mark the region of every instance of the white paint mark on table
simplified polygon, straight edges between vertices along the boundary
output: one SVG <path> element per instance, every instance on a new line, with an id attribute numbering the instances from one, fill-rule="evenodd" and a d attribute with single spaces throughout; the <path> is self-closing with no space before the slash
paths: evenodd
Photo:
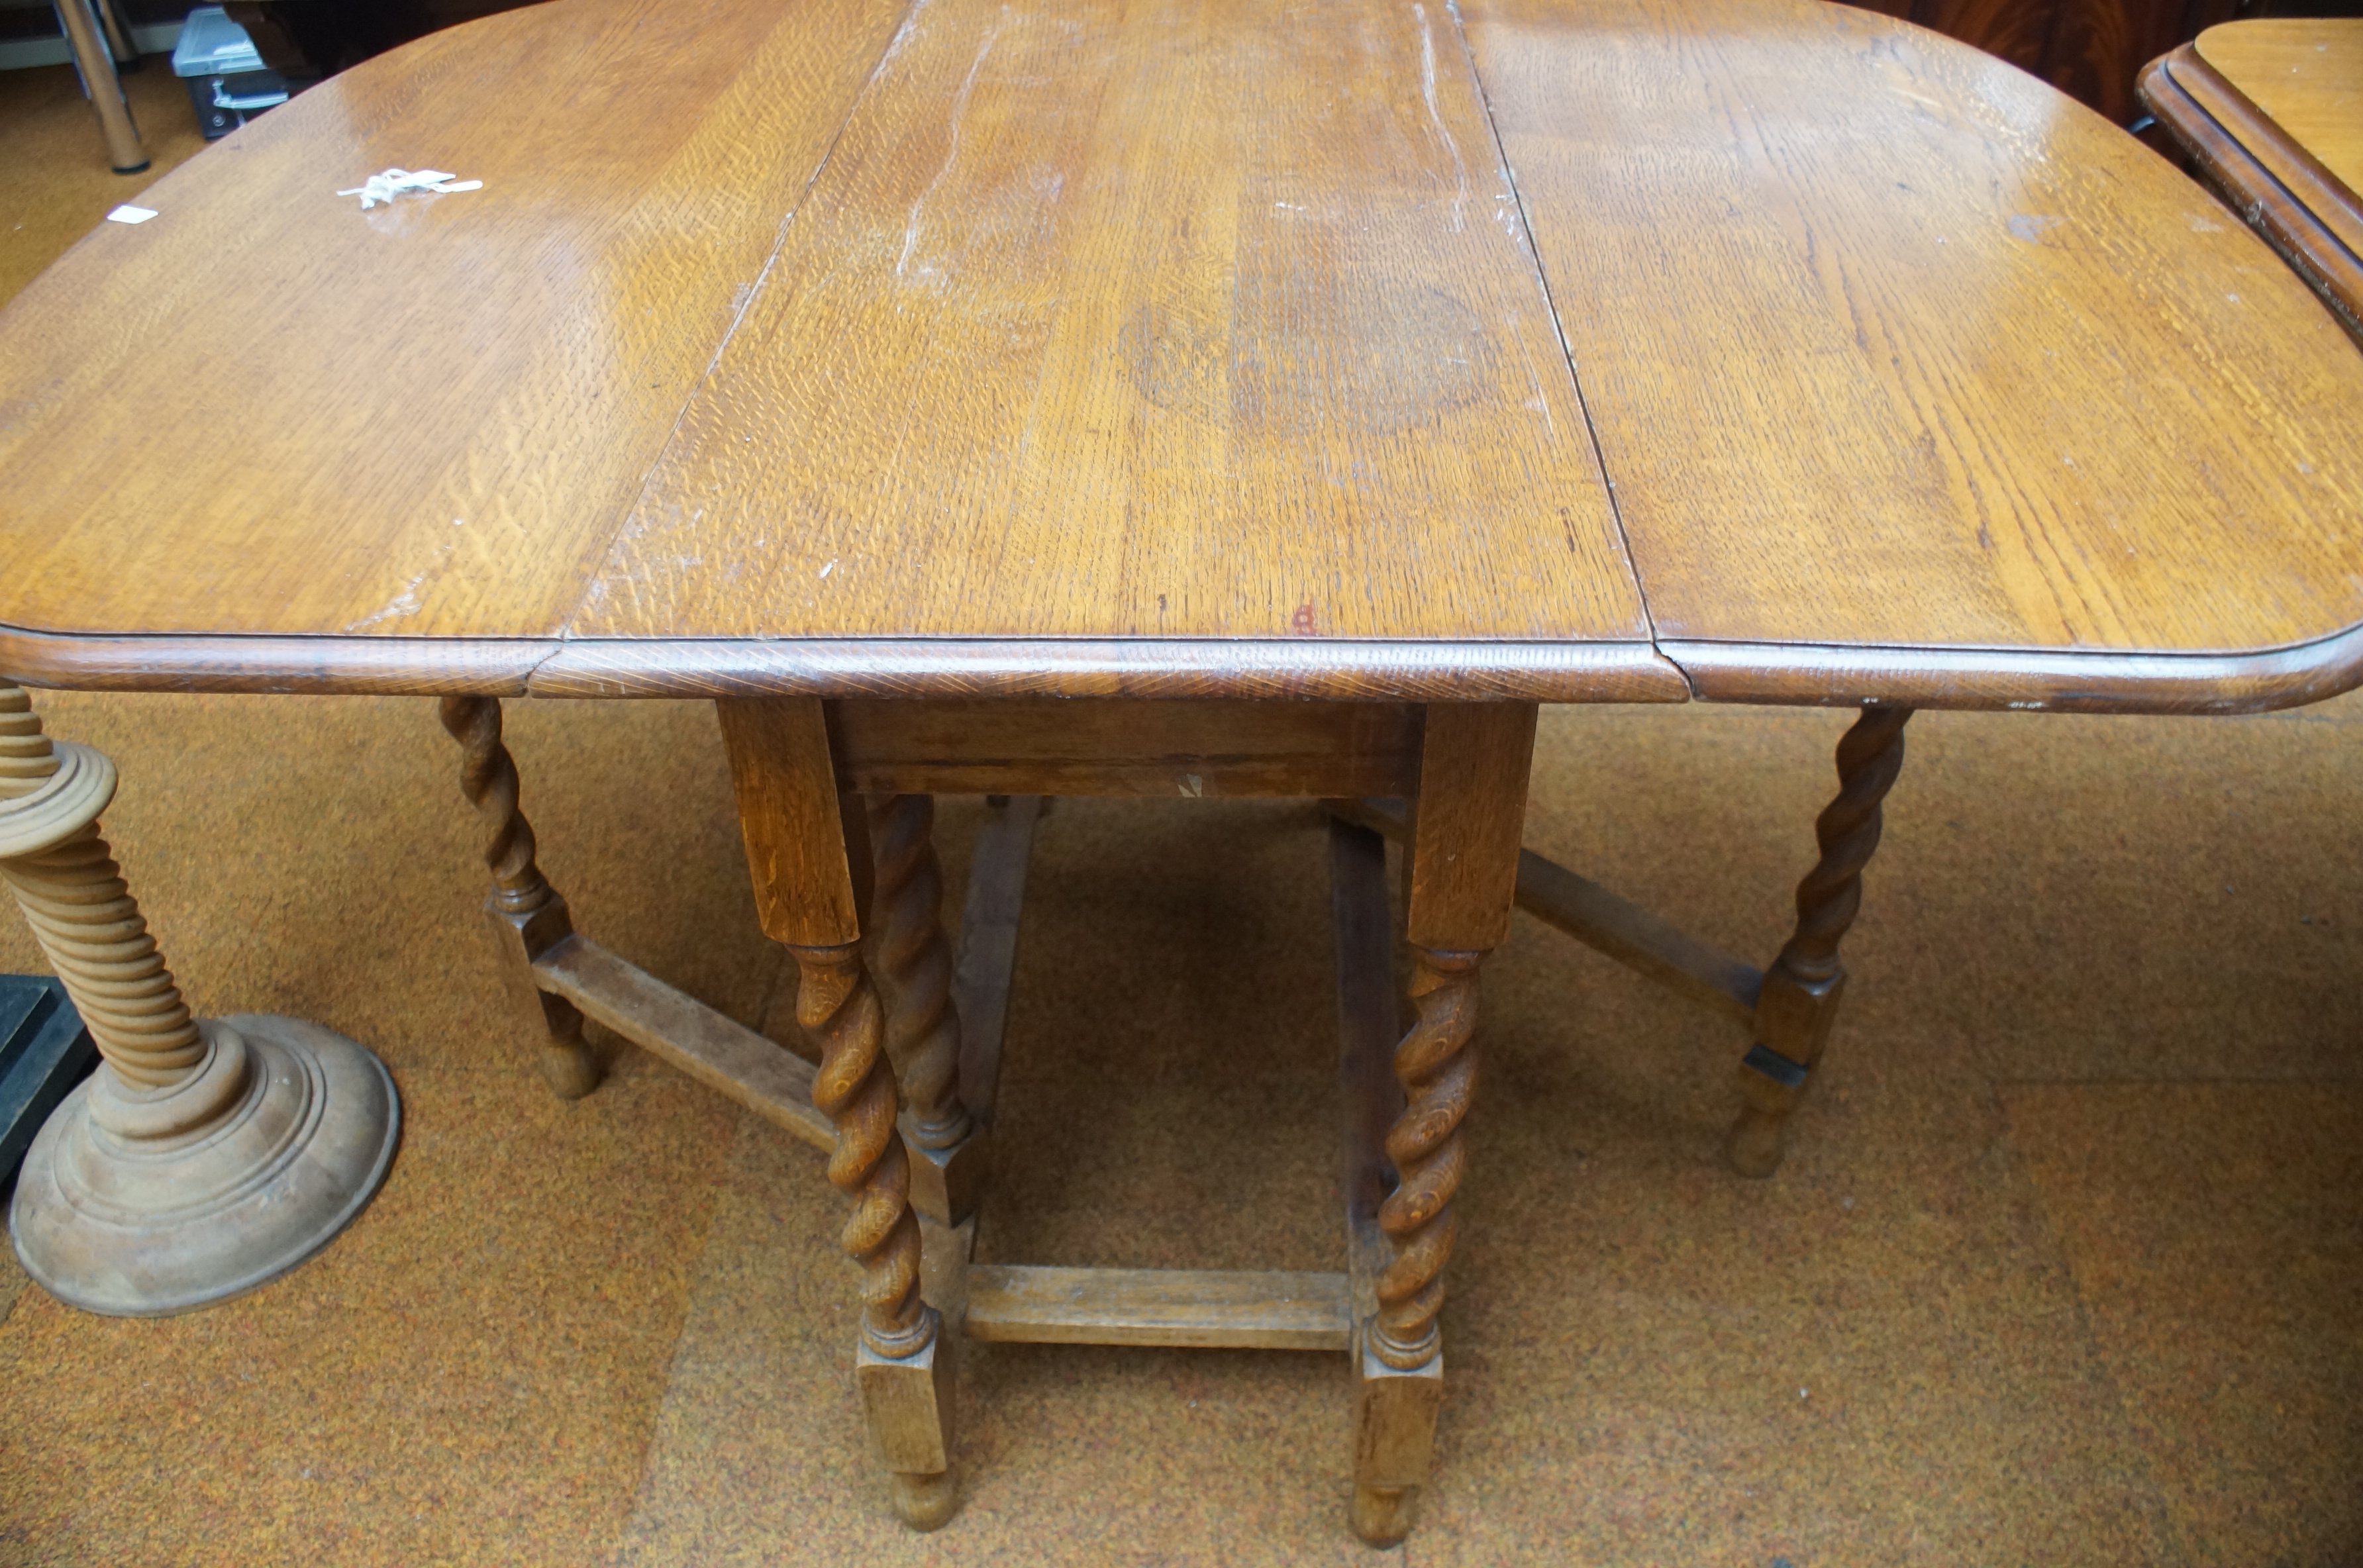
<path id="1" fill-rule="evenodd" d="M 157 211 L 127 204 L 118 205 L 106 215 L 106 221 L 134 226 L 144 223 L 159 215 Z"/>

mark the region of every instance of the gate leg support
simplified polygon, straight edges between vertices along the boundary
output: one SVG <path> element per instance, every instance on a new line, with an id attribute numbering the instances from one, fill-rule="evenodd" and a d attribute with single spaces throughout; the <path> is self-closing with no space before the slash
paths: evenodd
<path id="1" fill-rule="evenodd" d="M 583 1036 L 583 1018 L 573 1003 L 541 990 L 534 977 L 533 962 L 572 934 L 570 911 L 538 867 L 538 845 L 531 825 L 519 809 L 519 782 L 515 762 L 502 738 L 502 712 L 497 698 L 448 695 L 440 701 L 439 717 L 445 728 L 462 746 L 461 790 L 483 821 L 487 834 L 484 859 L 495 885 L 484 911 L 500 972 L 511 994 L 512 1010 L 537 1045 L 537 1064 L 549 1088 L 562 1100 L 589 1095 L 601 1079 L 600 1064 Z"/>
<path id="2" fill-rule="evenodd" d="M 1897 778 L 1904 756 L 1903 731 L 1913 711 L 1896 706 L 1868 708 L 1841 740 L 1836 757 L 1840 792 L 1815 822 L 1821 859 L 1796 889 L 1798 922 L 1792 935 L 1767 974 L 1756 1007 L 1757 1040 L 1737 1074 L 1742 1108 L 1725 1140 L 1725 1157 L 1736 1175 L 1759 1178 L 1770 1176 L 1783 1162 L 1787 1125 L 1824 1052 L 1847 980 L 1838 945 L 1859 911 L 1861 875 L 1877 847 L 1882 830 L 1881 803 Z"/>

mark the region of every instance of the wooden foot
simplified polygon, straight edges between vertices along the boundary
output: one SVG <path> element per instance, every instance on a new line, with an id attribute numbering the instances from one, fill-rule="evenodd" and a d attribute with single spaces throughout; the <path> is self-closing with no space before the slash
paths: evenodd
<path id="1" fill-rule="evenodd" d="M 1881 803 L 1900 773 L 1904 753 L 1903 732 L 1913 710 L 1877 706 L 1864 711 L 1836 748 L 1840 792 L 1815 822 L 1821 859 L 1796 889 L 1798 919 L 1794 933 L 1765 976 L 1754 1011 L 1757 1040 L 1737 1074 L 1742 1108 L 1725 1142 L 1725 1158 L 1736 1174 L 1755 1178 L 1769 1177 L 1784 1160 L 1787 1125 L 1823 1054 L 1847 981 L 1838 945 L 1860 910 L 1860 877 L 1877 847 L 1882 830 Z"/>
<path id="2" fill-rule="evenodd" d="M 1444 1399 L 1443 1365 L 1440 1353 L 1414 1369 L 1394 1368 L 1366 1347 L 1358 1353 L 1354 1416 L 1354 1489 L 1349 1521 L 1357 1535 L 1374 1547 L 1399 1544 L 1415 1523 L 1419 1495 L 1431 1473 L 1436 1423 Z"/>
<path id="3" fill-rule="evenodd" d="M 1415 1525 L 1420 1487 L 1384 1489 L 1356 1484 L 1349 1507 L 1349 1525 L 1359 1539 L 1374 1547 L 1383 1549 L 1400 1545 Z"/>
<path id="4" fill-rule="evenodd" d="M 987 1135 L 963 1104 L 960 1094 L 960 1019 L 953 1003 L 953 955 L 941 924 L 942 878 L 931 840 L 934 800 L 926 794 L 899 794 L 871 799 L 867 816 L 874 867 L 872 906 L 882 985 L 888 999 L 888 1049 L 906 1102 L 903 1131 L 913 1158 L 911 1198 L 919 1211 L 945 1225 L 956 1225 L 971 1215 L 982 1195 L 988 1162 Z"/>
<path id="5" fill-rule="evenodd" d="M 510 991 L 512 1010 L 520 1021 L 546 1083 L 560 1099 L 575 1099 L 591 1092 L 602 1077 L 599 1061 L 582 1036 L 582 1016 L 571 1002 L 543 991 L 536 982 L 533 963 L 573 934 L 567 905 L 538 868 L 536 835 L 519 807 L 519 782 L 513 758 L 502 740 L 502 711 L 496 698 L 449 695 L 439 701 L 442 725 L 462 746 L 461 790 L 484 822 L 488 834 L 484 857 L 495 886 L 485 911 L 500 972 Z"/>
<path id="6" fill-rule="evenodd" d="M 68 1095 L 38 1132 L 19 1174 L 10 1216 L 17 1249 L 29 1275 L 62 1301 L 106 1315 L 150 1316 L 181 1312 L 245 1293 L 294 1267 L 329 1242 L 374 1196 L 399 1137 L 399 1099 L 381 1062 L 351 1040 L 298 1020 L 252 1015 L 194 1020 L 97 824 L 116 789 L 116 769 L 100 753 L 48 739 L 21 689 L 0 684 L 0 870 L 105 1059 L 99 1072 Z"/>
<path id="7" fill-rule="evenodd" d="M 921 1308 L 925 1344 L 900 1359 L 883 1355 L 864 1343 L 858 1352 L 857 1375 L 870 1429 L 887 1471 L 895 1475 L 940 1476 L 949 1472 L 952 1384 L 952 1341 L 940 1331 L 941 1317 L 933 1308 Z"/>
<path id="8" fill-rule="evenodd" d="M 914 1531 L 930 1533 L 949 1522 L 957 1512 L 960 1499 L 956 1482 L 949 1472 L 930 1474 L 889 1474 L 891 1507 L 898 1518 Z"/>

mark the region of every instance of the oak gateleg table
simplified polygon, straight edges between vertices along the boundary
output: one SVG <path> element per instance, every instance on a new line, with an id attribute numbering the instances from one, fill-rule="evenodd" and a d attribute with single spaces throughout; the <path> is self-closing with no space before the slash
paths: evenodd
<path id="1" fill-rule="evenodd" d="M 1750 1028 L 1733 1164 L 1764 1176 L 1826 1040 L 1845 977 L 1838 955 L 1914 709 L 2235 712 L 2323 699 L 2363 680 L 2363 358 L 2268 248 L 2139 143 L 2011 67 L 1903 23 L 1805 0 L 1087 0 L 1028 10 L 976 0 L 564 0 L 444 32 L 330 80 L 153 186 L 151 223 L 100 226 L 0 315 L 0 668 L 32 686 L 437 696 L 486 830 L 494 921 L 552 1088 L 590 1092 L 589 1016 L 826 1149 L 865 1279 L 857 1381 L 903 1518 L 932 1528 L 956 1507 L 947 1380 L 957 1338 L 1335 1349 L 1353 1366 L 1353 1525 L 1375 1542 L 1410 1529 L 1443 1388 L 1437 1322 L 1473 1081 L 1478 969 L 1518 902 Z M 985 1171 L 1009 957 L 1037 798 L 1066 792 L 1331 800 L 1349 1246 L 1343 1274 L 1281 1275 L 967 1266 Z M 1763 974 L 1518 846 L 1537 704 L 1694 701 L 1853 709 L 1793 937 Z M 597 947 L 539 872 L 498 702 L 525 695 L 716 701 L 764 930 L 792 951 L 817 1068 Z M 993 794 L 960 961 L 941 925 L 931 796 Z M 1403 838 L 1413 1025 L 1398 1041 L 1381 833 Z M 483 188 L 361 208 L 333 193 L 389 165 L 443 169 Z"/>

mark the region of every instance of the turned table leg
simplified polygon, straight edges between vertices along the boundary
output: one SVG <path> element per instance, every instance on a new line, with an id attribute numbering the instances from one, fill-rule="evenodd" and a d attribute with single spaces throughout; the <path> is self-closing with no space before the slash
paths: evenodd
<path id="1" fill-rule="evenodd" d="M 106 19 L 101 16 L 107 0 L 60 0 L 56 8 L 106 142 L 111 167 L 118 174 L 136 174 L 148 169 L 151 160 L 144 149 L 118 76 L 115 54 L 108 43 Z"/>
<path id="2" fill-rule="evenodd" d="M 1423 740 L 1420 781 L 1405 867 L 1415 1021 L 1394 1051 L 1393 1070 L 1403 1099 L 1382 1144 L 1396 1180 L 1376 1214 L 1384 1240 L 1372 1317 L 1357 1332 L 1352 1527 L 1370 1544 L 1390 1546 L 1409 1533 L 1432 1463 L 1435 1426 L 1443 1391 L 1440 1329 L 1444 1274 L 1458 1231 L 1452 1206 L 1467 1161 L 1460 1131 L 1474 1091 L 1478 967 L 1484 955 L 1506 935 L 1514 890 L 1536 716 L 1533 704 L 1430 705 Z"/>
<path id="3" fill-rule="evenodd" d="M 398 1136 L 399 1101 L 383 1065 L 358 1043 L 305 1021 L 271 1016 L 193 1019 L 97 823 L 117 784 L 114 766 L 97 751 L 49 739 L 22 689 L 0 683 L 0 870 L 105 1059 L 98 1073 L 67 1096 L 36 1136 L 20 1172 L 9 1220 L 27 1272 L 59 1299 L 103 1314 L 149 1316 L 184 1311 L 249 1291 L 298 1264 L 330 1241 L 369 1201 L 387 1171 Z"/>
<path id="4" fill-rule="evenodd" d="M 569 908 L 538 867 L 536 835 L 519 807 L 519 779 L 513 757 L 502 740 L 502 710 L 497 698 L 446 695 L 439 702 L 440 723 L 462 747 L 461 789 L 487 827 L 485 861 L 494 886 L 484 910 L 504 979 L 512 993 L 512 1010 L 537 1045 L 537 1060 L 545 1081 L 559 1098 L 573 1100 L 590 1093 L 600 1081 L 601 1066 L 583 1036 L 583 1017 L 572 1002 L 542 990 L 533 977 L 533 962 L 572 934 Z"/>
<path id="5" fill-rule="evenodd" d="M 757 903 L 766 933 L 788 947 L 799 968 L 798 1019 L 822 1052 L 812 1099 L 836 1128 L 828 1179 L 855 1201 L 840 1242 L 864 1269 L 863 1310 L 856 1355 L 857 1383 L 898 1517 L 915 1529 L 933 1529 L 949 1521 L 960 1501 L 950 1470 L 953 1375 L 950 1342 L 937 1310 L 921 1300 L 921 1234 L 911 1199 L 913 1165 L 897 1123 L 898 1087 L 887 1048 L 885 1012 L 861 958 L 860 944 L 871 900 L 869 822 L 837 789 L 825 712 L 817 699 L 720 701 L 717 710 L 729 756 Z M 930 1102 L 938 1113 L 960 1103 L 948 1083 Z M 915 1024 L 932 1033 L 931 1014 L 914 1009 Z M 937 1043 L 930 1037 L 918 1054 L 931 1060 Z M 909 869 L 904 896 L 920 874 Z"/>
<path id="6" fill-rule="evenodd" d="M 888 1000 L 888 1050 L 908 1105 L 904 1137 L 914 1156 L 911 1198 L 921 1212 L 948 1226 L 969 1219 L 981 1197 L 987 1160 L 987 1135 L 964 1105 L 960 1092 L 961 1023 L 953 1001 L 953 958 L 941 922 L 942 875 L 931 840 L 934 799 L 920 793 L 872 798 L 866 812 L 874 865 L 873 921 L 881 929 L 877 952 Z"/>
<path id="7" fill-rule="evenodd" d="M 1786 1126 L 1822 1056 L 1847 980 L 1838 945 L 1860 910 L 1860 877 L 1878 845 L 1882 829 L 1881 803 L 1897 778 L 1904 755 L 1904 728 L 1914 711 L 1900 707 L 1866 708 L 1839 743 L 1836 756 L 1840 790 L 1814 824 L 1822 857 L 1796 889 L 1797 926 L 1764 979 L 1755 1011 L 1757 1042 L 1744 1059 L 1738 1077 L 1742 1108 L 1725 1141 L 1726 1160 L 1738 1175 L 1769 1177 L 1783 1161 Z"/>

